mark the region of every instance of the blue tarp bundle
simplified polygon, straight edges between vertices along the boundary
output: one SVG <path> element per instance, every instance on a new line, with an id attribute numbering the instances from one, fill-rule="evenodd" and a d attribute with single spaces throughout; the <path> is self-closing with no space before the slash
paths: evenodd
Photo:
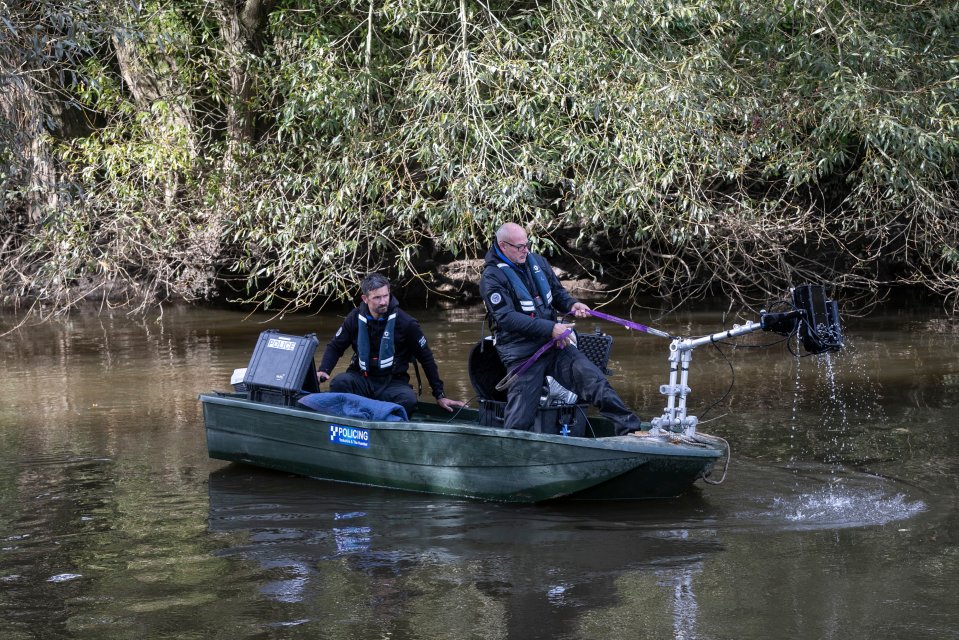
<path id="1" fill-rule="evenodd" d="M 299 399 L 298 404 L 310 409 L 326 414 L 355 418 L 362 420 L 396 422 L 409 420 L 405 410 L 401 405 L 388 402 L 380 401 L 349 393 L 324 392 L 310 394 Z"/>

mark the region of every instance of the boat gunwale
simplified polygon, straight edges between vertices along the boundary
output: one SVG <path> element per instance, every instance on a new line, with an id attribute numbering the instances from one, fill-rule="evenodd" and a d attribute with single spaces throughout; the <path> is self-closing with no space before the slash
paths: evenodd
<path id="1" fill-rule="evenodd" d="M 459 434 L 533 441 L 587 449 L 597 449 L 632 454 L 683 456 L 719 459 L 724 454 L 722 449 L 706 445 L 696 446 L 659 437 L 613 436 L 595 438 L 591 437 L 568 437 L 560 435 L 507 429 L 460 422 L 430 421 L 417 420 L 400 422 L 376 421 L 326 414 L 303 408 L 267 404 L 216 392 L 200 394 L 198 400 L 211 403 L 283 415 L 315 422 L 332 423 L 344 423 L 350 426 L 387 431 L 408 431 Z"/>

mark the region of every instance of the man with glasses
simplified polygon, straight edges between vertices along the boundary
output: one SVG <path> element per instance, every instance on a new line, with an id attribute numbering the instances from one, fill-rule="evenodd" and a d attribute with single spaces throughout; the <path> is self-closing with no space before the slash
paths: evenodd
<path id="1" fill-rule="evenodd" d="M 508 370 L 512 370 L 529 359 L 547 341 L 558 339 L 574 325 L 558 322 L 558 313 L 584 318 L 589 317 L 589 307 L 571 296 L 562 285 L 544 257 L 530 252 L 530 243 L 526 230 L 514 223 L 506 223 L 497 230 L 494 244 L 486 256 L 480 287 L 494 334 L 497 353 Z M 601 413 L 613 421 L 617 435 L 624 435 L 641 429 L 639 418 L 629 410 L 609 384 L 604 374 L 581 352 L 571 345 L 572 341 L 568 335 L 534 362 L 530 368 L 509 387 L 505 416 L 505 428 L 529 430 L 533 427 L 546 376 L 550 375 L 559 383 L 599 409 Z"/>

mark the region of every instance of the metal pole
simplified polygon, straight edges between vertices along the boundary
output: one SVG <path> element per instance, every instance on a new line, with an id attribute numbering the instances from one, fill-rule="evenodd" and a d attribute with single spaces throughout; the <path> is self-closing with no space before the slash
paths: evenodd
<path id="1" fill-rule="evenodd" d="M 670 363 L 669 384 L 660 386 L 660 394 L 667 396 L 667 405 L 662 416 L 655 418 L 651 421 L 653 433 L 665 431 L 680 432 L 688 436 L 695 434 L 698 418 L 694 416 L 687 416 L 687 397 L 691 390 L 688 385 L 689 371 L 693 350 L 698 347 L 718 341 L 743 335 L 762 329 L 761 324 L 749 321 L 743 325 L 736 325 L 731 329 L 698 338 L 676 338 L 671 342 L 669 359 Z"/>

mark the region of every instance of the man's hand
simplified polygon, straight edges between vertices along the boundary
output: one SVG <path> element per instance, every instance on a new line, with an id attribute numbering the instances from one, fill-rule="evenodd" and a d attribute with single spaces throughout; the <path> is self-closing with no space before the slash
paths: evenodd
<path id="1" fill-rule="evenodd" d="M 590 309 L 587 305 L 581 302 L 577 302 L 573 304 L 570 310 L 576 318 L 586 318 L 591 317 L 589 313 Z"/>
<path id="2" fill-rule="evenodd" d="M 326 381 L 330 378 L 329 374 L 323 371 L 317 371 L 317 377 L 318 383 L 322 384 L 322 383 Z"/>
<path id="3" fill-rule="evenodd" d="M 465 402 L 464 402 L 444 397 L 436 401 L 439 406 L 449 412 L 452 412 L 454 408 L 457 408 L 465 406 Z"/>
<path id="4" fill-rule="evenodd" d="M 574 324 L 555 323 L 552 332 L 552 338 L 557 341 L 555 345 L 559 348 L 563 348 L 572 342 L 572 335 L 568 334 L 561 340 L 559 340 L 560 336 L 568 329 L 574 328 Z"/>

